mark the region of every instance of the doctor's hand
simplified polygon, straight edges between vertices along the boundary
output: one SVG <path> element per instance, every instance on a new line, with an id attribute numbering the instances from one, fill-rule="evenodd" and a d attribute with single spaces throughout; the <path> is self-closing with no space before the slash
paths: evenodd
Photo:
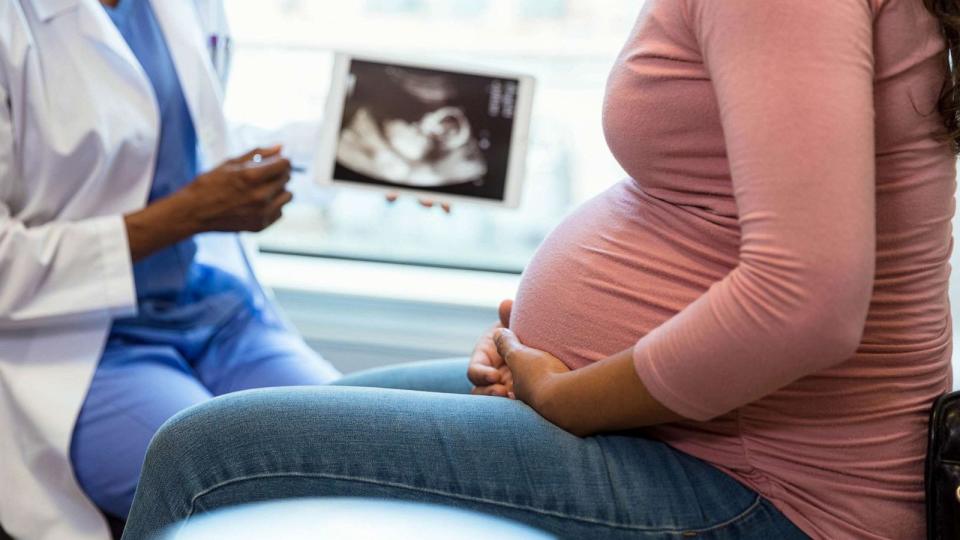
<path id="1" fill-rule="evenodd" d="M 199 232 L 226 232 L 261 231 L 280 219 L 283 207 L 292 200 L 292 194 L 285 188 L 291 176 L 291 162 L 280 155 L 280 146 L 271 148 L 253 150 L 242 156 L 229 160 L 218 167 L 197 177 L 194 182 L 183 189 L 178 195 L 184 198 L 191 209 L 193 226 Z"/>
<path id="2" fill-rule="evenodd" d="M 505 397 L 511 397 L 513 390 L 512 374 L 509 368 L 499 354 L 494 339 L 495 333 L 504 328 L 508 327 L 513 304 L 513 300 L 503 300 L 499 307 L 499 314 L 500 322 L 492 327 L 481 336 L 471 356 L 468 367 L 467 377 L 474 386 L 472 393 L 476 395 L 483 395 Z"/>
<path id="3" fill-rule="evenodd" d="M 229 160 L 218 167 L 197 177 L 193 182 L 174 194 L 153 203 L 142 210 L 124 216 L 132 258 L 136 261 L 198 233 L 217 231 L 224 232 L 261 231 L 280 219 L 283 207 L 292 200 L 292 194 L 286 189 L 291 173 L 291 163 L 280 155 L 281 147 L 254 149 L 242 156 Z"/>

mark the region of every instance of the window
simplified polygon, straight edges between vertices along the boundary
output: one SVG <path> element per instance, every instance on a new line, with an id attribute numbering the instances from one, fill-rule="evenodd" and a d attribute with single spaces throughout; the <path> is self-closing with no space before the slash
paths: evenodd
<path id="1" fill-rule="evenodd" d="M 544 237 L 571 208 L 625 176 L 608 151 L 601 131 L 601 108 L 606 77 L 643 2 L 620 0 L 364 0 L 345 2 L 318 2 L 314 0 L 278 0 L 259 2 L 227 0 L 226 5 L 234 36 L 233 65 L 227 89 L 227 115 L 234 122 L 266 130 L 284 128 L 299 135 L 285 138 L 293 162 L 310 165 L 315 130 L 322 118 L 332 49 L 374 53 L 378 51 L 531 73 L 538 81 L 523 203 L 516 211 L 461 204 L 449 215 L 422 209 L 409 198 L 390 205 L 379 195 L 347 189 L 320 188 L 301 175 L 291 183 L 296 197 L 280 223 L 259 237 L 263 250 L 360 259 L 514 272 L 520 271 Z"/>

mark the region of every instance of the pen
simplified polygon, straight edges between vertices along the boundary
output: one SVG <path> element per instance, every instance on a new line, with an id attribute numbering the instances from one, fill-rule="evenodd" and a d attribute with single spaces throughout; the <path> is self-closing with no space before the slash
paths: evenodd
<path id="1" fill-rule="evenodd" d="M 308 169 L 306 166 L 297 164 L 291 164 L 291 171 L 295 173 L 306 173 Z M 251 160 L 255 163 L 260 163 L 263 158 L 261 154 L 257 153 L 252 156 Z"/>

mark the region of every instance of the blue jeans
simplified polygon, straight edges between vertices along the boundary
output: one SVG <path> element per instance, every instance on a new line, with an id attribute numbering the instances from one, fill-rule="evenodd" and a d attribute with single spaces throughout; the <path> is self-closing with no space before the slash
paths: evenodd
<path id="1" fill-rule="evenodd" d="M 465 360 L 426 362 L 346 377 L 335 386 L 248 391 L 225 396 L 186 411 L 165 425 L 152 441 L 124 539 L 138 540 L 192 515 L 242 503 L 294 497 L 352 496 L 397 499 L 451 505 L 520 521 L 562 537 L 607 539 L 636 538 L 794 539 L 807 537 L 768 502 L 715 467 L 636 433 L 622 433 L 579 438 L 554 426 L 521 402 L 501 398 L 464 395 L 470 387 L 465 378 Z"/>

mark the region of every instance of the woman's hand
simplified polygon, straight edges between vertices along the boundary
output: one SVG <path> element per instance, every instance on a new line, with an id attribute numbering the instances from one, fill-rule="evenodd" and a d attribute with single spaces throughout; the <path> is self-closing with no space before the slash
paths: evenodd
<path id="1" fill-rule="evenodd" d="M 510 329 L 498 329 L 493 332 L 498 356 L 503 359 L 512 374 L 513 390 L 516 398 L 526 403 L 546 419 L 564 430 L 581 437 L 603 432 L 620 431 L 682 420 L 682 417 L 661 405 L 649 392 L 635 370 L 632 347 L 605 359 L 572 371 L 556 357 L 546 352 L 523 345 Z"/>
<path id="2" fill-rule="evenodd" d="M 513 303 L 512 300 L 503 300 L 499 307 L 499 314 L 500 322 L 492 327 L 481 336 L 471 356 L 467 372 L 467 377 L 474 386 L 472 393 L 476 395 L 483 395 L 505 397 L 510 397 L 513 391 L 512 373 L 498 353 L 494 338 L 494 334 L 497 330 L 508 326 Z"/>
<path id="3" fill-rule="evenodd" d="M 125 216 L 125 220 L 132 259 L 136 261 L 198 233 L 213 231 L 233 232 L 248 231 L 261 231 L 282 217 L 282 208 L 292 200 L 292 194 L 285 189 L 291 173 L 291 163 L 280 155 L 281 146 L 271 148 L 255 149 L 240 157 L 229 160 L 218 167 L 197 177 L 192 183 L 173 195 L 155 202 L 143 209 Z"/>
<path id="4" fill-rule="evenodd" d="M 550 414 L 550 405 L 555 402 L 557 386 L 561 376 L 572 371 L 556 357 L 546 352 L 523 345 L 512 331 L 506 328 L 499 328 L 493 332 L 498 356 L 503 359 L 512 374 L 513 391 L 511 396 L 528 404 L 548 420 L 558 423 Z"/>

